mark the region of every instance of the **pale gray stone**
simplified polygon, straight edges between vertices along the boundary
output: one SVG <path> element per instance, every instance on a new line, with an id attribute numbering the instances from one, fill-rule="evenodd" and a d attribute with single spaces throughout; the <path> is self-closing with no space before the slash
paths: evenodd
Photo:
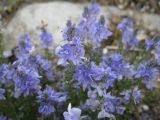
<path id="1" fill-rule="evenodd" d="M 3 29 L 4 37 L 4 45 L 6 49 L 11 49 L 15 47 L 17 43 L 18 36 L 26 32 L 30 34 L 34 43 L 37 44 L 39 40 L 38 35 L 40 31 L 39 27 L 40 28 L 42 24 L 41 22 L 42 20 L 47 22 L 48 24 L 48 31 L 52 33 L 54 37 L 54 48 L 58 45 L 62 44 L 62 31 L 68 19 L 70 19 L 74 22 L 76 22 L 79 18 L 82 12 L 83 8 L 86 4 L 78 4 L 66 2 L 58 2 L 53 1 L 55 2 L 41 3 L 37 3 L 26 6 L 19 10 L 15 15 L 10 21 L 7 26 Z M 112 16 L 129 16 L 134 18 L 137 24 L 138 24 L 142 25 L 145 29 L 154 30 L 160 31 L 160 18 L 158 15 L 141 13 L 135 11 L 129 10 L 122 10 L 115 7 L 107 6 L 102 6 L 101 9 L 101 14 L 105 15 L 106 21 L 106 22 L 109 26 L 109 21 L 113 20 L 112 19 Z"/>

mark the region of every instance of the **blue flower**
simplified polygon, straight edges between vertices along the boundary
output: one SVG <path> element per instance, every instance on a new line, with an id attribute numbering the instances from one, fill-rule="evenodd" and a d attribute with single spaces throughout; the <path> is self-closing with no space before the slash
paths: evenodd
<path id="1" fill-rule="evenodd" d="M 4 97 L 5 89 L 0 88 L 0 100 L 5 100 L 5 95 Z"/>
<path id="2" fill-rule="evenodd" d="M 30 38 L 28 34 L 25 34 L 19 38 L 18 47 L 19 52 L 25 52 L 23 53 L 29 52 L 32 48 L 32 43 Z"/>
<path id="3" fill-rule="evenodd" d="M 145 42 L 145 46 L 147 51 L 151 49 L 151 48 L 154 44 L 154 41 L 150 39 L 147 39 Z"/>
<path id="4" fill-rule="evenodd" d="M 134 25 L 133 26 L 133 21 L 131 19 L 127 18 L 124 19 L 118 24 L 117 29 L 121 30 L 122 34 L 122 43 L 123 43 L 125 48 L 128 49 L 136 47 L 138 43 L 138 41 L 136 37 L 135 32 L 133 27 Z"/>
<path id="5" fill-rule="evenodd" d="M 36 59 L 35 63 L 39 66 L 41 70 L 43 70 L 47 78 L 47 80 L 53 80 L 53 69 L 51 63 L 51 62 L 45 59 L 39 55 L 36 55 L 35 58 Z"/>
<path id="6" fill-rule="evenodd" d="M 50 105 L 49 103 L 41 102 L 39 108 L 38 107 L 38 112 L 46 116 L 54 112 L 55 110 L 54 106 Z"/>
<path id="7" fill-rule="evenodd" d="M 47 86 L 44 91 L 40 91 L 38 92 L 38 96 L 37 97 L 38 101 L 43 101 L 44 100 L 51 101 L 54 102 L 52 101 L 59 102 L 64 102 L 65 101 L 67 96 L 66 97 L 66 93 L 60 92 L 56 92 L 49 86 Z"/>
<path id="8" fill-rule="evenodd" d="M 154 86 L 154 81 L 158 79 L 159 72 L 157 68 L 152 66 L 152 62 L 151 61 L 147 61 L 143 63 L 141 63 L 139 64 L 136 71 L 135 77 L 138 78 L 142 78 L 142 82 L 148 89 L 152 89 L 155 85 Z"/>
<path id="9" fill-rule="evenodd" d="M 154 46 L 157 46 L 158 45 L 159 47 L 160 43 L 160 35 L 158 35 L 153 38 Z"/>
<path id="10" fill-rule="evenodd" d="M 81 33 L 82 38 L 87 40 L 91 40 L 91 44 L 96 47 L 100 45 L 101 42 L 105 39 L 106 39 L 112 34 L 105 25 L 105 21 L 103 16 L 100 17 L 100 20 L 97 21 L 97 17 L 99 13 L 100 9 L 99 11 L 99 6 L 95 3 L 94 2 L 90 4 L 90 6 L 84 8 L 84 10 L 80 19 L 77 25 L 76 24 L 76 28 L 80 31 L 78 32 Z"/>
<path id="11" fill-rule="evenodd" d="M 41 31 L 40 36 L 41 44 L 43 48 L 48 48 L 52 45 L 53 39 L 53 38 L 52 34 L 48 32 L 45 28 L 42 28 Z"/>
<path id="12" fill-rule="evenodd" d="M 56 104 L 54 103 L 60 103 L 66 101 L 67 96 L 66 93 L 60 92 L 56 92 L 49 86 L 45 86 L 47 87 L 43 90 L 45 91 L 39 91 L 38 93 L 37 100 L 40 104 L 39 111 L 41 114 L 48 115 L 53 112 L 55 111 L 54 105 Z"/>
<path id="13" fill-rule="evenodd" d="M 129 90 L 126 90 L 124 91 L 120 94 L 124 96 L 125 103 L 129 102 L 129 101 L 131 97 L 131 92 L 133 91 Z"/>
<path id="14" fill-rule="evenodd" d="M 91 41 L 92 35 L 92 26 L 94 25 L 96 21 L 96 17 L 99 13 L 99 6 L 97 4 L 93 3 L 88 7 L 85 7 L 81 17 L 77 25 L 76 26 L 76 27 L 79 31 L 80 32 L 83 39 L 90 39 Z"/>
<path id="15" fill-rule="evenodd" d="M 107 114 L 108 112 L 111 116 L 109 117 L 115 117 L 111 114 L 116 113 L 120 115 L 122 115 L 124 113 L 125 109 L 125 108 L 122 101 L 121 102 L 121 98 L 111 95 L 111 93 L 106 93 L 105 90 L 103 94 L 102 111 L 104 109 Z"/>
<path id="16" fill-rule="evenodd" d="M 97 15 L 98 15 L 100 11 L 100 7 L 97 3 L 93 2 L 91 2 L 91 5 L 90 3 L 89 8 L 90 14 Z"/>
<path id="17" fill-rule="evenodd" d="M 116 80 L 120 80 L 124 78 L 130 79 L 134 76 L 135 72 L 132 65 L 130 65 L 127 61 L 123 60 L 123 56 L 120 54 L 113 53 L 107 56 L 102 56 L 102 60 L 100 64 L 101 68 L 103 68 L 103 70 L 105 73 L 104 82 L 106 90 L 107 89 L 111 87 L 113 87 L 114 83 Z"/>
<path id="18" fill-rule="evenodd" d="M 115 116 L 114 115 L 110 113 L 105 111 L 103 108 L 98 114 L 98 119 L 107 118 L 109 118 L 115 120 Z"/>
<path id="19" fill-rule="evenodd" d="M 135 72 L 134 73 L 133 66 L 128 63 L 128 62 L 123 60 L 121 55 L 119 54 L 111 54 L 111 63 L 110 61 L 109 65 L 113 71 L 115 71 L 118 76 L 118 79 L 122 79 L 120 78 L 125 77 L 129 79 L 133 76 Z"/>
<path id="20" fill-rule="evenodd" d="M 17 97 L 21 95 L 22 93 L 25 96 L 27 96 L 32 93 L 36 93 L 40 88 L 40 80 L 41 76 L 39 76 L 37 69 L 33 68 L 35 67 L 30 67 L 30 68 L 26 66 L 22 63 L 18 64 L 14 64 L 14 67 L 16 67 L 16 70 L 13 76 L 13 78 L 15 89 L 15 97 Z"/>
<path id="21" fill-rule="evenodd" d="M 99 91 L 95 90 L 88 90 L 87 95 L 88 95 L 88 99 L 86 101 L 85 106 L 86 108 L 90 108 L 94 113 L 100 105 L 100 99 L 99 101 L 98 96 L 97 92 Z M 102 92 L 102 94 L 103 94 L 103 93 Z"/>
<path id="22" fill-rule="evenodd" d="M 160 65 L 160 45 L 156 45 L 158 46 L 155 46 L 154 57 L 158 65 Z"/>
<path id="23" fill-rule="evenodd" d="M 137 86 L 136 86 L 133 91 L 132 94 L 135 104 L 139 103 L 140 101 L 141 95 L 140 91 L 139 91 Z"/>
<path id="24" fill-rule="evenodd" d="M 88 87 L 89 87 L 93 84 L 95 84 L 97 80 L 101 80 L 104 74 L 102 69 L 97 66 L 94 62 L 89 63 L 89 62 L 81 64 L 80 64 L 75 67 L 75 73 L 73 74 L 73 78 L 78 81 L 78 84 L 82 84 L 84 90 Z"/>
<path id="25" fill-rule="evenodd" d="M 103 56 L 102 60 L 101 65 L 106 71 L 108 78 L 109 79 L 113 79 L 111 80 L 118 79 L 122 79 L 124 77 L 128 78 L 129 80 L 135 73 L 134 69 L 133 71 L 133 66 L 128 63 L 128 62 L 123 60 L 122 57 L 124 57 L 120 54 L 112 53 L 109 57 L 107 56 Z"/>
<path id="26" fill-rule="evenodd" d="M 99 21 L 95 23 L 92 27 L 92 32 L 91 30 L 92 36 L 91 40 L 92 39 L 93 40 L 93 44 L 97 46 L 97 45 L 101 45 L 100 44 L 103 40 L 108 38 L 108 37 L 112 35 L 112 31 L 111 33 L 105 25 L 105 20 L 104 16 L 101 16 Z"/>
<path id="27" fill-rule="evenodd" d="M 64 119 L 67 120 L 79 120 L 81 115 L 81 109 L 77 108 L 71 108 L 71 102 L 68 106 L 68 111 L 63 113 Z"/>
<path id="28" fill-rule="evenodd" d="M 116 107 L 117 114 L 122 115 L 124 114 L 125 108 L 126 107 L 120 106 L 118 107 Z"/>
<path id="29" fill-rule="evenodd" d="M 19 59 L 23 59 L 22 60 L 25 58 L 28 58 L 30 52 L 32 48 L 32 43 L 30 38 L 28 34 L 25 34 L 19 38 L 18 46 L 17 51 L 16 57 Z"/>
<path id="30" fill-rule="evenodd" d="M 73 39 L 74 45 L 73 43 L 69 44 L 66 44 L 62 46 L 57 48 L 56 50 L 56 54 L 60 57 L 59 63 L 57 64 L 66 65 L 67 62 L 69 61 L 73 63 L 73 64 L 77 64 L 81 62 L 81 60 L 84 56 L 84 50 L 83 46 L 81 46 L 77 44 L 74 44 L 76 43 L 74 42 L 79 43 L 74 40 L 76 39 Z"/>
<path id="31" fill-rule="evenodd" d="M 74 61 L 74 52 L 73 48 L 71 44 L 66 44 L 61 47 L 58 47 L 56 50 L 56 54 L 62 59 L 59 60 L 60 64 L 66 64 L 67 60 Z"/>
<path id="32" fill-rule="evenodd" d="M 107 90 L 109 87 L 113 87 L 115 80 L 118 79 L 118 76 L 116 72 L 111 69 L 113 68 L 107 67 L 106 70 L 106 75 L 105 86 Z"/>
<path id="33" fill-rule="evenodd" d="M 120 54 L 116 53 L 112 53 L 111 55 L 111 59 L 114 61 L 118 61 L 117 62 L 122 60 L 123 56 Z"/>
<path id="34" fill-rule="evenodd" d="M 139 91 L 137 86 L 135 86 L 133 90 L 129 89 L 130 90 L 126 90 L 122 92 L 121 91 L 121 95 L 125 96 L 124 97 L 123 99 L 125 104 L 129 102 L 131 98 L 132 97 L 134 101 L 135 105 L 136 104 L 140 102 L 141 95 L 140 90 Z"/>
<path id="35" fill-rule="evenodd" d="M 10 68 L 10 66 L 6 64 L 2 64 L 0 67 L 0 82 L 4 84 L 8 84 L 10 81 L 11 79 L 12 81 L 13 73 L 14 73 L 14 69 Z"/>
<path id="36" fill-rule="evenodd" d="M 82 40 L 83 40 L 83 36 L 79 30 L 75 27 L 75 24 L 74 26 L 70 20 L 69 20 L 66 25 L 66 26 L 63 31 L 63 39 L 66 41 L 72 41 L 73 37 L 77 37 L 81 39 Z"/>
<path id="37" fill-rule="evenodd" d="M 0 115 L 0 120 L 8 120 L 6 116 Z M 10 118 L 9 120 L 11 120 Z"/>
<path id="38" fill-rule="evenodd" d="M 28 55 L 28 57 L 19 59 L 15 61 L 12 65 L 15 70 L 12 78 L 13 80 L 13 81 L 15 88 L 15 96 L 19 96 L 23 93 L 24 96 L 26 96 L 30 94 L 35 93 L 40 89 L 40 79 L 41 77 L 38 70 L 39 70 L 36 61 L 35 57 L 31 55 Z"/>
<path id="39" fill-rule="evenodd" d="M 84 18 L 88 18 L 90 16 L 98 15 L 100 11 L 100 6 L 97 4 L 93 2 L 87 7 L 84 7 L 84 9 L 82 15 Z"/>
<path id="40" fill-rule="evenodd" d="M 109 93 L 105 93 L 103 94 L 104 100 L 104 101 L 103 105 L 106 112 L 112 113 L 116 112 L 117 101 L 117 97 L 113 96 Z"/>

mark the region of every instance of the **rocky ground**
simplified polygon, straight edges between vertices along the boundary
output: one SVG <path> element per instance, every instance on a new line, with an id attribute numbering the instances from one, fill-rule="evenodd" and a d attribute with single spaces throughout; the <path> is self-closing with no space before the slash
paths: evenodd
<path id="1" fill-rule="evenodd" d="M 8 49 L 12 49 L 16 46 L 17 36 L 21 33 L 25 32 L 29 32 L 34 39 L 33 43 L 37 44 L 36 37 L 42 24 L 41 23 L 42 20 L 48 23 L 48 30 L 53 32 L 54 37 L 56 45 L 62 44 L 61 37 L 61 32 L 63 27 L 64 27 L 67 20 L 72 19 L 75 23 L 77 19 L 78 20 L 83 8 L 86 4 L 85 0 L 67 0 L 64 2 L 61 0 L 55 2 L 52 0 L 11 0 L 0 0 L 0 30 L 3 34 L 4 40 L 4 48 Z M 96 0 L 102 5 L 101 10 L 103 15 L 105 15 L 106 21 L 111 30 L 113 30 L 117 24 L 122 18 L 122 17 L 129 16 L 134 19 L 136 26 L 137 32 L 137 36 L 139 40 L 145 40 L 149 36 L 153 36 L 160 33 L 160 10 L 159 12 L 160 6 L 160 0 Z M 160 97 L 159 88 L 153 91 L 157 92 L 155 99 L 151 99 L 150 102 L 145 102 L 145 105 L 140 106 L 140 114 L 142 120 L 160 120 Z M 53 2 L 45 3 L 48 1 L 52 1 Z M 65 2 L 67 1 L 73 1 L 71 2 Z M 160 83 L 159 80 L 158 84 Z"/>

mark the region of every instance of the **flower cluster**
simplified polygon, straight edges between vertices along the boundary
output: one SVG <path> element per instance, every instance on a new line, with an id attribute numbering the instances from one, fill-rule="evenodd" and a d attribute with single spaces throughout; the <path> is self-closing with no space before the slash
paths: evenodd
<path id="1" fill-rule="evenodd" d="M 129 18 L 125 18 L 122 22 L 118 24 L 117 29 L 119 29 L 122 33 L 122 43 L 123 43 L 125 48 L 127 49 L 134 48 L 138 43 L 138 41 L 135 35 L 134 26 L 133 21 Z"/>
<path id="2" fill-rule="evenodd" d="M 48 48 L 52 45 L 53 39 L 53 37 L 51 33 L 47 32 L 47 30 L 43 27 L 40 34 L 41 46 L 44 48 Z"/>
<path id="3" fill-rule="evenodd" d="M 36 102 L 41 104 L 40 105 L 38 112 L 43 114 L 44 115 L 48 115 L 54 112 L 54 106 L 52 106 L 52 104 L 59 103 L 66 100 L 67 94 L 62 92 L 55 92 L 49 86 L 45 87 L 44 86 L 50 81 L 54 81 L 52 62 L 46 59 L 40 55 L 39 54 L 35 54 L 31 52 L 33 46 L 30 38 L 29 35 L 25 34 L 26 35 L 21 36 L 19 40 L 18 47 L 17 46 L 15 57 L 16 55 L 16 60 L 11 63 L 7 64 L 2 64 L 0 67 L 0 83 L 7 88 L 10 88 L 6 91 L 7 93 L 6 94 L 11 94 L 9 95 L 19 100 L 22 96 L 26 97 L 31 96 L 36 96 L 37 98 Z M 0 88 L 0 99 L 5 101 L 5 89 Z M 46 40 L 48 39 L 49 32 L 48 34 L 46 30 L 44 35 L 44 33 L 42 33 L 41 37 Z M 48 44 L 48 40 L 46 44 L 47 46 Z M 45 30 L 41 31 L 44 32 L 44 31 Z M 45 42 L 47 41 L 42 41 Z M 13 89 L 12 91 L 10 90 Z"/>
<path id="4" fill-rule="evenodd" d="M 0 119 L 4 120 L 10 117 L 14 119 L 21 119 L 26 116 L 26 111 L 29 113 L 35 113 L 31 119 L 52 119 L 59 120 L 63 119 L 68 120 L 81 120 L 79 119 L 89 120 L 107 118 L 114 119 L 118 116 L 125 115 L 128 109 L 133 112 L 138 110 L 134 107 L 142 102 L 142 90 L 153 89 L 155 86 L 154 82 L 159 78 L 160 54 L 160 35 L 152 39 L 148 38 L 139 52 L 143 51 L 143 53 L 136 54 L 135 60 L 130 60 L 128 53 L 134 52 L 135 48 L 138 48 L 138 42 L 134 28 L 134 22 L 129 18 L 123 19 L 117 26 L 117 32 L 119 29 L 122 36 L 116 36 L 122 38 L 120 45 L 116 44 L 119 47 L 117 51 L 108 49 L 108 51 L 105 55 L 102 51 L 103 48 L 102 41 L 106 41 L 113 34 L 106 25 L 104 16 L 100 15 L 100 9 L 99 5 L 93 2 L 87 7 L 85 7 L 79 21 L 74 24 L 69 20 L 64 28 L 62 37 L 64 41 L 62 45 L 58 46 L 55 50 L 54 63 L 49 55 L 43 56 L 35 52 L 33 48 L 35 47 L 28 34 L 25 34 L 19 38 L 18 46 L 14 54 L 16 60 L 0 65 L 0 100 L 12 105 L 13 111 L 18 111 L 17 114 L 7 113 L 8 109 L 3 111 L 0 109 L 1 114 Z M 39 36 L 40 38 L 40 47 L 41 47 L 48 52 L 52 53 L 51 49 L 53 41 L 53 37 L 51 33 L 48 32 L 46 28 L 42 28 Z M 71 108 L 71 104 L 78 107 Z M 3 114 L 8 115 L 8 117 L 3 116 Z M 68 105 L 68 112 L 66 110 Z"/>
<path id="5" fill-rule="evenodd" d="M 54 104 L 57 103 L 63 102 L 66 101 L 66 94 L 62 92 L 55 92 L 51 87 L 47 86 L 44 91 L 39 91 L 38 94 L 37 99 L 39 103 L 40 101 L 40 106 L 38 111 L 40 112 L 38 113 L 41 113 L 45 115 L 49 115 L 51 113 L 55 111 Z"/>

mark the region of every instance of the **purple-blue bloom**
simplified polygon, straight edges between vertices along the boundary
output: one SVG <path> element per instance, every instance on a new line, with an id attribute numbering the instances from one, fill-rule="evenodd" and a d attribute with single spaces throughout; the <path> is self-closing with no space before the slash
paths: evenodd
<path id="1" fill-rule="evenodd" d="M 5 89 L 0 88 L 0 100 L 5 100 L 5 95 L 4 97 Z"/>
<path id="2" fill-rule="evenodd" d="M 111 33 L 105 25 L 105 20 L 104 16 L 101 16 L 99 21 L 96 22 L 92 27 L 92 32 L 91 30 L 92 36 L 92 38 L 90 38 L 94 41 L 92 41 L 94 45 L 97 45 L 95 46 L 99 45 L 100 45 L 100 44 L 103 40 L 108 38 L 108 37 L 112 35 L 112 31 Z"/>
<path id="3" fill-rule="evenodd" d="M 26 59 L 29 57 L 30 50 L 31 51 L 33 46 L 32 45 L 31 39 L 30 38 L 28 34 L 25 34 L 19 38 L 18 46 L 17 50 L 17 54 L 16 55 L 17 59 L 23 59 L 21 60 Z"/>
<path id="4" fill-rule="evenodd" d="M 6 116 L 0 115 L 0 120 L 8 120 Z M 10 118 L 9 120 L 11 120 Z"/>
<path id="5" fill-rule="evenodd" d="M 40 104 L 39 111 L 41 114 L 48 115 L 53 112 L 55 111 L 55 106 L 54 108 L 55 103 L 60 103 L 66 101 L 67 97 L 66 93 L 62 92 L 55 92 L 50 86 L 46 86 L 46 87 L 43 91 L 39 91 L 38 93 L 37 100 Z"/>
<path id="6" fill-rule="evenodd" d="M 97 66 L 94 62 L 88 63 L 90 62 L 85 62 L 85 63 L 77 65 L 75 68 L 75 73 L 73 74 L 73 78 L 78 81 L 78 84 L 82 84 L 84 90 L 89 87 L 92 85 L 90 84 L 95 84 L 97 80 L 101 80 L 104 74 L 103 70 Z"/>
<path id="7" fill-rule="evenodd" d="M 114 71 L 113 71 L 111 67 L 107 67 L 106 70 L 106 75 L 105 86 L 107 90 L 109 87 L 112 87 L 115 81 L 118 77 L 117 73 Z"/>
<path id="8" fill-rule="evenodd" d="M 124 106 L 120 106 L 116 107 L 116 110 L 117 114 L 122 115 L 124 114 L 125 108 Z"/>
<path id="9" fill-rule="evenodd" d="M 119 29 L 121 31 L 122 35 L 122 43 L 123 43 L 125 48 L 128 49 L 136 47 L 138 43 L 138 41 L 136 37 L 135 32 L 133 27 L 134 25 L 133 26 L 133 22 L 130 18 L 126 18 L 124 19 L 118 24 L 117 29 Z"/>
<path id="10" fill-rule="evenodd" d="M 50 105 L 50 104 L 45 102 L 41 102 L 39 108 L 38 107 L 38 112 L 46 116 L 54 112 L 55 110 L 54 106 Z"/>
<path id="11" fill-rule="evenodd" d="M 73 63 L 73 64 L 77 64 L 81 62 L 81 60 L 84 56 L 84 50 L 83 46 L 79 46 L 78 44 L 74 44 L 70 43 L 72 44 L 66 44 L 62 46 L 57 48 L 56 50 L 56 54 L 60 57 L 59 63 L 57 64 L 67 65 L 65 64 L 69 61 Z M 74 40 L 76 39 L 72 39 Z M 76 41 L 72 41 L 74 42 Z"/>
<path id="12" fill-rule="evenodd" d="M 13 78 L 15 90 L 15 97 L 17 97 L 21 95 L 22 93 L 25 96 L 29 95 L 31 93 L 36 93 L 40 88 L 40 80 L 41 76 L 38 73 L 37 69 L 33 68 L 35 67 L 24 66 L 26 65 L 20 62 L 19 64 L 17 60 L 14 64 L 14 66 L 16 69 L 16 71 L 14 73 Z"/>
<path id="13" fill-rule="evenodd" d="M 97 3 L 93 2 L 92 2 L 88 8 L 90 13 L 90 14 L 97 15 L 100 13 L 100 7 Z"/>
<path id="14" fill-rule="evenodd" d="M 100 20 L 97 21 L 97 17 L 99 13 L 100 9 L 99 11 L 99 6 L 95 3 L 93 2 L 89 7 L 85 7 L 80 20 L 76 26 L 76 27 L 79 31 L 83 37 L 81 37 L 87 40 L 91 40 L 91 44 L 93 44 L 93 46 L 99 46 L 101 42 L 105 39 L 106 39 L 112 34 L 105 25 L 105 21 L 103 16 L 100 17 Z"/>
<path id="15" fill-rule="evenodd" d="M 0 82 L 4 84 L 7 84 L 12 78 L 14 71 L 14 69 L 10 68 L 10 66 L 6 64 L 2 64 L 0 67 Z"/>
<path id="16" fill-rule="evenodd" d="M 16 60 L 11 63 L 0 65 L 0 100 L 4 100 L 6 95 L 6 103 L 13 99 L 8 97 L 14 97 L 13 100 L 16 99 L 24 100 L 24 105 L 13 102 L 13 108 L 19 110 L 20 116 L 16 113 L 13 117 L 18 118 L 23 116 L 31 106 L 37 107 L 38 103 L 38 112 L 43 116 L 37 116 L 37 113 L 34 117 L 39 117 L 36 119 L 49 119 L 60 120 L 64 118 L 66 120 L 78 120 L 82 119 L 86 120 L 97 119 L 97 118 L 92 117 L 98 114 L 98 119 L 106 118 L 114 120 L 116 119 L 114 115 L 123 115 L 126 108 L 126 105 L 128 111 L 128 105 L 140 103 L 141 98 L 141 88 L 143 84 L 149 89 L 154 88 L 154 81 L 158 79 L 159 75 L 160 55 L 160 36 L 155 37 L 153 40 L 149 39 L 146 40 L 144 49 L 149 53 L 143 56 L 140 56 L 139 49 L 135 51 L 131 51 L 138 53 L 136 57 L 138 61 L 131 60 L 132 64 L 126 60 L 127 56 L 130 51 L 126 52 L 121 51 L 114 53 L 107 45 L 106 49 L 108 49 L 105 56 L 100 45 L 102 41 L 106 39 L 113 34 L 111 33 L 105 24 L 105 17 L 98 14 L 100 10 L 98 4 L 92 2 L 91 6 L 85 7 L 81 17 L 77 24 L 72 23 L 69 19 L 63 31 L 63 44 L 56 49 L 56 55 L 53 62 L 46 59 L 40 55 L 33 52 L 31 39 L 28 34 L 24 34 L 20 39 L 16 51 L 12 54 L 16 56 Z M 138 43 L 135 33 L 133 22 L 131 19 L 127 18 L 120 22 L 117 27 L 122 33 L 122 43 L 125 50 L 135 48 Z M 53 37 L 44 27 L 39 35 L 41 44 L 43 48 L 51 48 Z M 80 104 L 77 108 L 71 107 L 71 102 L 69 106 L 68 103 L 70 101 L 76 105 Z M 7 120 L 8 118 L 0 115 L 0 120 Z M 80 115 L 84 110 L 83 114 L 89 113 L 90 117 Z M 144 62 L 141 61 L 149 57 L 154 57 L 149 60 Z M 58 65 L 55 65 L 56 57 L 59 57 Z M 25 108 L 29 101 L 31 100 L 34 102 L 29 104 L 28 108 Z M 64 107 L 68 105 L 68 109 L 66 111 L 61 107 Z M 5 109 L 3 113 L 12 116 L 12 113 L 7 114 Z M 137 81 L 143 83 L 136 85 Z M 37 103 L 35 104 L 34 97 Z M 96 19 L 99 17 L 100 15 L 100 19 Z M 59 91 L 63 89 L 63 92 Z M 136 69 L 133 67 L 136 66 Z M 122 83 L 126 82 L 126 84 Z"/>
<path id="17" fill-rule="evenodd" d="M 133 69 L 133 66 L 128 63 L 127 61 L 123 60 L 122 56 L 123 57 L 121 54 L 112 53 L 109 57 L 107 56 L 108 57 L 103 56 L 103 61 L 101 62 L 101 66 L 108 71 L 110 71 L 106 74 L 109 74 L 108 77 L 114 79 L 112 78 L 117 79 L 115 78 L 119 79 L 122 79 L 122 77 L 125 77 L 130 79 L 134 74 L 135 73 Z"/>
<path id="18" fill-rule="evenodd" d="M 65 29 L 63 31 L 63 39 L 66 41 L 72 41 L 73 39 L 73 37 L 77 37 L 81 40 L 83 40 L 84 39 L 82 34 L 79 30 L 79 29 L 76 28 L 74 24 L 71 24 L 73 23 L 69 20 L 66 25 Z"/>
<path id="19" fill-rule="evenodd" d="M 65 65 L 67 61 L 67 60 L 74 61 L 74 52 L 73 48 L 71 44 L 66 44 L 61 47 L 58 47 L 56 50 L 56 54 L 60 57 L 59 64 L 63 64 L 62 65 L 64 64 Z"/>
<path id="20" fill-rule="evenodd" d="M 52 45 L 53 41 L 53 37 L 51 33 L 50 33 L 44 28 L 42 28 L 41 31 L 40 36 L 41 44 L 43 48 L 48 48 Z"/>
<path id="21" fill-rule="evenodd" d="M 71 102 L 68 106 L 68 110 L 66 113 L 66 110 L 63 114 L 65 120 L 79 120 L 81 115 L 81 109 L 77 108 L 71 108 Z"/>
<path id="22" fill-rule="evenodd" d="M 133 99 L 135 104 L 139 103 L 140 101 L 141 96 L 140 89 L 139 91 L 137 86 L 135 87 L 134 88 L 132 94 Z"/>
<path id="23" fill-rule="evenodd" d="M 45 75 L 47 78 L 47 80 L 53 80 L 53 70 L 52 66 L 51 61 L 49 61 L 45 59 L 39 55 L 36 55 L 35 57 L 36 61 L 34 62 L 38 65 L 36 66 L 41 68 L 40 69 L 44 71 Z"/>
<path id="24" fill-rule="evenodd" d="M 116 96 L 113 96 L 109 93 L 105 93 L 103 94 L 104 100 L 103 106 L 106 112 L 112 113 L 116 112 L 117 100 L 118 100 Z"/>
<path id="25" fill-rule="evenodd" d="M 68 21 L 66 25 L 67 25 L 65 29 L 63 31 L 63 37 L 65 41 L 64 45 L 60 46 L 56 48 L 56 55 L 58 55 L 60 59 L 59 59 L 58 63 L 59 65 L 63 65 L 65 66 L 68 62 L 72 62 L 73 64 L 77 64 L 81 62 L 81 60 L 84 56 L 85 53 L 82 42 L 84 39 L 83 35 L 81 31 L 75 27 L 76 26 L 72 24 L 71 21 Z"/>
<path id="26" fill-rule="evenodd" d="M 40 91 L 38 92 L 38 96 L 37 97 L 38 101 L 43 101 L 44 100 L 51 101 L 54 102 L 52 101 L 59 102 L 64 102 L 65 101 L 67 96 L 66 93 L 62 92 L 56 92 L 49 86 L 48 86 L 43 90 L 45 91 Z"/>
<path id="27" fill-rule="evenodd" d="M 96 22 L 96 18 L 99 13 L 99 6 L 97 4 L 93 3 L 88 7 L 85 7 L 83 12 L 81 18 L 76 26 L 76 27 L 79 31 L 85 40 L 86 39 L 90 39 L 91 41 L 92 35 L 92 27 Z"/>
<path id="28" fill-rule="evenodd" d="M 25 34 L 19 38 L 18 47 L 19 52 L 23 52 L 26 53 L 27 52 L 28 53 L 32 48 L 32 43 L 30 38 L 28 34 Z"/>
<path id="29" fill-rule="evenodd" d="M 82 17 L 87 19 L 88 17 L 93 16 L 97 16 L 99 14 L 100 10 L 100 6 L 97 4 L 93 2 L 87 7 L 84 7 L 83 14 L 82 12 Z"/>
<path id="30" fill-rule="evenodd" d="M 102 109 L 98 114 L 98 119 L 107 118 L 111 118 L 109 119 L 115 120 L 116 119 L 114 115 L 110 113 L 105 111 L 105 109 Z"/>
<path id="31" fill-rule="evenodd" d="M 160 44 L 160 35 L 158 35 L 153 38 L 154 44 L 154 46 L 158 46 L 157 45 L 159 46 Z"/>
<path id="32" fill-rule="evenodd" d="M 151 48 L 154 44 L 154 41 L 150 39 L 147 39 L 145 42 L 145 46 L 147 51 L 151 49 Z"/>
<path id="33" fill-rule="evenodd" d="M 141 96 L 140 89 L 139 91 L 137 86 L 135 86 L 133 90 L 129 89 L 130 90 L 126 90 L 122 92 L 121 93 L 122 97 L 123 95 L 123 99 L 125 104 L 129 102 L 131 100 L 131 96 L 133 99 L 135 104 L 139 103 L 140 101 Z"/>
<path id="34" fill-rule="evenodd" d="M 152 66 L 152 62 L 151 61 L 147 61 L 143 63 L 141 63 L 139 64 L 136 71 L 135 77 L 138 78 L 142 78 L 142 82 L 148 89 L 152 89 L 155 85 L 154 86 L 154 81 L 158 79 L 159 72 L 157 68 Z"/>
<path id="35" fill-rule="evenodd" d="M 123 56 L 120 54 L 113 53 L 109 55 L 102 56 L 102 60 L 100 64 L 100 65 L 103 70 L 104 72 L 105 70 L 105 82 L 104 80 L 105 88 L 107 89 L 113 86 L 115 81 L 118 80 L 120 80 L 124 78 L 128 78 L 128 79 L 132 78 L 135 73 L 135 72 L 132 65 L 130 65 L 127 61 L 123 60 Z"/>
<path id="36" fill-rule="evenodd" d="M 76 27 L 77 27 L 82 34 L 84 38 L 84 39 L 91 40 L 91 44 L 93 44 L 93 46 L 99 46 L 101 42 L 105 39 L 106 39 L 112 34 L 105 25 L 105 21 L 103 16 L 100 17 L 100 20 L 96 20 L 100 10 L 98 5 L 97 4 L 93 2 L 89 7 L 85 7 L 84 10 L 82 14 L 82 16 Z"/>
<path id="37" fill-rule="evenodd" d="M 129 101 L 131 97 L 131 90 L 126 90 L 124 91 L 120 94 L 124 96 L 124 98 L 125 102 L 129 102 Z"/>
<path id="38" fill-rule="evenodd" d="M 154 57 L 158 65 L 160 65 L 160 45 L 156 45 L 158 46 L 155 46 Z"/>
<path id="39" fill-rule="evenodd" d="M 102 109 L 103 107 L 106 112 L 111 114 L 112 113 L 116 113 L 122 115 L 124 113 L 125 109 L 125 107 L 122 103 L 122 102 L 119 97 L 117 97 L 110 94 L 112 93 L 108 93 L 104 92 L 103 96 L 104 98 L 102 106 Z M 112 116 L 113 118 L 113 115 Z"/>
<path id="40" fill-rule="evenodd" d="M 100 101 L 98 100 L 98 96 L 97 92 L 99 91 L 95 90 L 94 91 L 92 90 L 88 90 L 87 95 L 88 95 L 88 99 L 86 101 L 85 106 L 86 108 L 90 108 L 94 113 L 100 105 Z M 102 92 L 102 94 L 103 94 L 103 93 Z"/>

